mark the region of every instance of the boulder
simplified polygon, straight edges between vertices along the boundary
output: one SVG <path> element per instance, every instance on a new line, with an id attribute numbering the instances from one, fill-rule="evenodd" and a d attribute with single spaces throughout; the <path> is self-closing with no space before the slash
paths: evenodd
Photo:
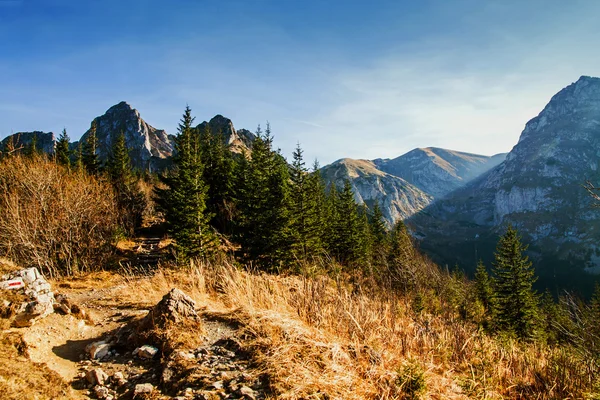
<path id="1" fill-rule="evenodd" d="M 108 355 L 112 344 L 105 341 L 98 341 L 92 343 L 86 347 L 86 351 L 91 359 L 102 359 Z"/>
<path id="2" fill-rule="evenodd" d="M 179 289 L 174 288 L 168 293 L 162 299 L 149 313 L 144 319 L 141 324 L 142 329 L 150 329 L 155 327 L 164 328 L 170 323 L 179 323 L 189 321 L 198 321 L 199 319 L 195 309 L 196 302 Z"/>
<path id="3" fill-rule="evenodd" d="M 95 385 L 104 386 L 106 382 L 107 384 L 108 378 L 108 376 L 102 369 L 98 368 L 94 368 L 96 369 L 89 370 L 86 374 L 86 378 L 90 384 Z"/>
<path id="4" fill-rule="evenodd" d="M 54 311 L 54 295 L 49 284 L 36 268 L 27 268 L 3 276 L 0 284 L 0 288 L 7 290 L 17 290 L 21 291 L 27 300 L 20 304 L 12 305 L 16 315 L 13 324 L 18 327 L 23 327 L 30 326 L 38 320 L 48 315 Z"/>
<path id="5" fill-rule="evenodd" d="M 133 356 L 137 356 L 144 359 L 152 359 L 158 353 L 158 349 L 155 347 L 147 345 L 145 345 L 135 349 L 133 353 Z"/>

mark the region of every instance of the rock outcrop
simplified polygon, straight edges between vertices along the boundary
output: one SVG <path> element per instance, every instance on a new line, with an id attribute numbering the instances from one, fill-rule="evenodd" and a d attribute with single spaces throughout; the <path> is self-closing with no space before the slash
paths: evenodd
<path id="1" fill-rule="evenodd" d="M 458 261 L 462 264 L 475 265 L 475 256 L 490 259 L 494 241 L 508 223 L 516 226 L 530 245 L 530 256 L 535 260 L 539 274 L 559 285 L 574 278 L 575 273 L 584 269 L 589 272 L 600 271 L 600 213 L 591 207 L 592 200 L 582 185 L 589 179 L 597 185 L 600 181 L 598 171 L 600 164 L 600 78 L 583 77 L 557 93 L 539 115 L 527 123 L 517 144 L 507 156 L 505 161 L 468 185 L 426 209 L 411 221 L 418 236 L 423 237 L 422 247 L 440 260 L 450 263 Z"/>
<path id="2" fill-rule="evenodd" d="M 24 149 L 31 144 L 34 139 L 36 140 L 36 146 L 39 151 L 49 154 L 54 152 L 56 144 L 56 138 L 53 132 L 47 132 L 36 131 L 32 132 L 18 132 L 8 136 L 0 142 L 0 151 L 8 151 L 15 150 L 19 151 Z"/>
<path id="3" fill-rule="evenodd" d="M 245 151 L 249 152 L 256 137 L 253 133 L 245 129 L 241 129 L 236 131 L 231 120 L 221 115 L 217 115 L 209 121 L 204 121 L 195 128 L 202 133 L 206 129 L 207 125 L 213 135 L 222 135 L 226 144 L 228 144 L 233 152 L 238 153 Z"/>
<path id="4" fill-rule="evenodd" d="M 123 131 L 133 166 L 142 170 L 156 171 L 164 168 L 173 154 L 174 148 L 173 136 L 167 134 L 164 130 L 156 129 L 143 120 L 138 111 L 125 102 L 121 102 L 107 109 L 105 114 L 94 119 L 97 125 L 96 133 L 98 140 L 98 153 L 101 160 L 106 161 L 110 153 L 113 142 L 118 135 Z M 83 134 L 81 141 L 85 141 L 90 133 L 90 129 Z"/>

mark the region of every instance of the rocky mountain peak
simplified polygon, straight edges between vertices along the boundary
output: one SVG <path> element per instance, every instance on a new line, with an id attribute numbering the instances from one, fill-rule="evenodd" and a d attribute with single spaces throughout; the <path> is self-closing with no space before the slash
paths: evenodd
<path id="1" fill-rule="evenodd" d="M 155 170 L 162 167 L 164 161 L 172 155 L 174 147 L 173 138 L 163 130 L 157 129 L 146 123 L 141 117 L 139 112 L 124 101 L 108 108 L 105 114 L 94 119 L 97 125 L 96 133 L 99 144 L 99 156 L 103 161 L 108 158 L 114 138 L 123 131 L 126 143 L 129 149 L 133 165 L 138 168 L 146 170 Z M 83 135 L 81 140 L 86 140 L 90 133 L 90 129 Z"/>
<path id="2" fill-rule="evenodd" d="M 243 129 L 236 131 L 232 122 L 230 119 L 218 114 L 209 121 L 204 121 L 195 128 L 201 131 L 205 130 L 208 125 L 212 134 L 219 134 L 223 136 L 226 143 L 231 146 L 232 151 L 236 152 L 247 151 L 251 149 L 255 136 L 250 131 Z"/>

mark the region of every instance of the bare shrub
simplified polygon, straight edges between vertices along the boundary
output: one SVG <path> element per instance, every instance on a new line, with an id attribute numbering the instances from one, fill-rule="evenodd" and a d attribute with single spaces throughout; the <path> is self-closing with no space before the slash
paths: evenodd
<path id="1" fill-rule="evenodd" d="M 89 271 L 99 269 L 110 254 L 110 243 L 117 227 L 117 210 L 113 190 L 107 182 L 83 173 L 71 172 L 64 167 L 51 162 L 42 156 L 26 157 L 14 156 L 0 161 L 0 254 L 12 259 L 22 266 L 35 266 L 50 276 L 71 275 L 81 271 Z"/>

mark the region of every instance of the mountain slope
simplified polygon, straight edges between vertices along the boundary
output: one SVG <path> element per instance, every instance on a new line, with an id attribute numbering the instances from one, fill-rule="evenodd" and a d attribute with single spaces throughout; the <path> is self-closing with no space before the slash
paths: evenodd
<path id="1" fill-rule="evenodd" d="M 483 173 L 504 161 L 506 154 L 498 154 L 492 157 L 437 148 L 431 147 L 427 148 L 417 148 L 403 155 L 391 160 L 374 160 L 380 170 L 404 179 L 437 199 L 464 185 Z"/>
<path id="2" fill-rule="evenodd" d="M 337 161 L 321 169 L 322 175 L 326 182 L 335 183 L 337 187 L 342 187 L 346 179 L 350 179 L 354 192 L 356 201 L 371 206 L 376 202 L 380 204 L 383 214 L 389 225 L 400 219 L 406 219 L 431 203 L 434 198 L 402 179 L 377 169 L 374 161 L 364 160 L 355 160 L 346 158 Z"/>
<path id="3" fill-rule="evenodd" d="M 98 152 L 101 160 L 107 160 L 114 138 L 123 131 L 133 165 L 140 169 L 154 171 L 163 167 L 167 159 L 173 155 L 173 137 L 169 135 L 163 130 L 157 129 L 146 123 L 141 117 L 138 111 L 125 102 L 121 102 L 108 109 L 104 115 L 95 118 L 97 125 L 97 135 L 99 146 Z M 81 140 L 85 141 L 90 133 L 90 129 L 84 133 Z"/>
<path id="4" fill-rule="evenodd" d="M 422 247 L 440 260 L 450 263 L 457 261 L 473 267 L 478 256 L 490 259 L 494 240 L 507 224 L 512 224 L 518 228 L 530 246 L 530 254 L 540 267 L 538 273 L 558 284 L 587 267 L 587 272 L 596 272 L 600 266 L 600 214 L 591 207 L 591 199 L 581 185 L 588 179 L 597 184 L 600 152 L 600 78 L 583 77 L 557 93 L 539 115 L 527 123 L 517 144 L 502 163 L 468 185 L 428 208 L 412 219 L 417 235 L 423 238 Z"/>

